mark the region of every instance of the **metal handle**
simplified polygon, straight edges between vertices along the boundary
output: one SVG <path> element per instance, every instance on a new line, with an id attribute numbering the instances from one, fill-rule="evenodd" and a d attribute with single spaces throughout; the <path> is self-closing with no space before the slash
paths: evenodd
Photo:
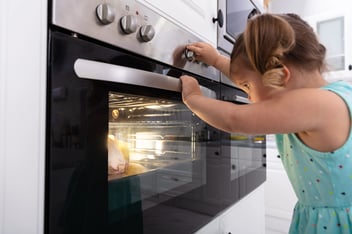
<path id="1" fill-rule="evenodd" d="M 214 18 L 213 16 L 212 21 L 213 23 L 218 22 L 219 27 L 222 28 L 224 23 L 223 13 L 222 13 L 221 9 L 219 9 L 217 14 L 217 18 Z"/>
<path id="2" fill-rule="evenodd" d="M 180 79 L 173 77 L 156 73 L 122 66 L 89 60 L 83 59 L 77 59 L 74 64 L 74 70 L 78 78 L 106 81 L 127 84 L 135 85 L 154 88 L 179 92 L 181 92 L 181 83 Z M 213 98 L 216 98 L 216 95 L 214 91 L 202 86 L 200 86 L 203 95 Z"/>
<path id="3" fill-rule="evenodd" d="M 248 99 L 248 98 L 237 95 L 235 95 L 234 98 L 235 101 L 246 103 L 248 104 L 252 102 Z"/>

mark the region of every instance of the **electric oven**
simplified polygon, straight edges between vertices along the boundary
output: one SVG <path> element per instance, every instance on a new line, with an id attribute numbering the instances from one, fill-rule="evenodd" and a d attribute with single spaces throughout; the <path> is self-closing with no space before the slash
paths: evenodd
<path id="1" fill-rule="evenodd" d="M 192 75 L 199 80 L 203 94 L 213 98 L 221 99 L 220 73 L 213 68 L 201 63 L 194 62 L 191 51 L 184 51 L 187 44 L 200 39 L 166 20 L 153 11 L 133 0 L 110 1 L 54 0 L 50 4 L 48 43 L 47 117 L 45 219 L 45 233 L 55 234 L 72 233 L 129 233 L 194 233 L 242 197 L 241 187 L 245 173 L 234 177 L 233 164 L 240 163 L 237 158 L 227 156 L 227 148 L 222 146 L 230 138 L 224 133 L 208 125 L 191 112 L 182 102 L 179 77 L 184 74 Z"/>
<path id="2" fill-rule="evenodd" d="M 218 0 L 218 13 L 217 18 L 213 18 L 213 22 L 218 24 L 218 30 L 217 41 L 218 47 L 229 54 L 232 52 L 232 49 L 238 35 L 244 31 L 246 25 L 248 20 L 255 15 L 261 13 L 262 11 L 259 4 L 256 4 L 254 0 Z"/>
<path id="3" fill-rule="evenodd" d="M 266 180 L 266 135 L 248 135 L 236 133 L 228 133 L 222 132 L 221 149 L 223 159 L 229 158 L 231 175 L 230 173 L 231 181 L 238 181 L 239 187 L 239 197 L 242 198 L 248 194 L 260 185 Z M 224 81 L 226 77 L 221 77 L 222 82 L 220 90 L 222 100 L 234 103 L 240 105 L 246 105 L 250 104 L 246 94 L 230 82 Z"/>

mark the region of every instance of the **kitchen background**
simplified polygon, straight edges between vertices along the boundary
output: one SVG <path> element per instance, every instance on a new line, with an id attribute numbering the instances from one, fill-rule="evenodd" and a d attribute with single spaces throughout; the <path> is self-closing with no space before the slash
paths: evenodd
<path id="1" fill-rule="evenodd" d="M 44 207 L 45 142 L 46 84 L 46 56 L 48 4 L 45 0 L 30 1 L 16 0 L 0 0 L 0 175 L 0 234 L 21 233 L 43 233 Z M 289 224 L 293 206 L 296 200 L 280 162 L 272 136 L 268 136 L 267 149 L 267 178 L 266 182 L 201 229 L 198 233 L 265 233 L 269 234 L 286 233 Z M 333 80 L 342 79 L 352 82 L 352 72 L 348 66 L 351 62 L 352 54 L 351 45 L 347 43 L 352 41 L 352 31 L 346 30 L 351 28 L 352 20 L 351 13 L 347 11 L 348 0 L 325 1 L 313 0 L 309 1 L 301 0 L 293 2 L 286 0 L 271 0 L 266 11 L 273 12 L 295 12 L 308 20 L 315 27 L 319 22 L 322 27 L 321 34 L 331 52 L 328 57 L 332 59 L 337 70 L 329 73 L 326 79 Z M 214 41 L 216 31 L 210 32 L 206 29 L 196 30 L 203 37 L 209 37 L 209 41 Z M 333 37 L 326 38 L 325 30 L 336 30 L 337 27 L 340 31 L 328 34 Z M 339 18 L 344 17 L 343 25 L 341 20 L 331 21 L 332 25 L 323 23 L 329 20 Z M 346 61 L 345 65 L 340 68 L 341 61 Z M 185 1 L 175 1 L 182 5 Z M 258 2 L 262 7 L 264 2 Z"/>

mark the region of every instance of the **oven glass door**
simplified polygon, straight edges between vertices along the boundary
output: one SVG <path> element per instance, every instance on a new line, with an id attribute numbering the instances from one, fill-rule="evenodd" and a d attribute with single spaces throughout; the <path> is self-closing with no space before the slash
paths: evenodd
<path id="1" fill-rule="evenodd" d="M 219 11 L 224 14 L 223 19 L 223 26 L 218 26 L 218 47 L 227 53 L 231 54 L 232 49 L 238 35 L 243 32 L 246 26 L 248 19 L 257 14 L 261 12 L 254 3 L 250 0 L 219 0 Z"/>
<path id="2" fill-rule="evenodd" d="M 226 0 L 226 30 L 227 34 L 231 36 L 232 38 L 236 39 L 239 34 L 243 32 L 246 26 L 248 20 L 259 12 L 255 5 L 254 4 L 251 0 Z"/>
<path id="3" fill-rule="evenodd" d="M 230 158 L 231 181 L 237 181 L 239 184 L 239 197 L 242 198 L 265 181 L 266 179 L 266 139 L 265 135 L 247 135 L 235 133 L 231 133 L 231 134 L 223 132 L 222 135 L 222 153 L 224 157 Z M 238 88 L 225 84 L 221 84 L 221 96 L 222 100 L 242 105 L 250 104 L 246 94 Z"/>
<path id="4" fill-rule="evenodd" d="M 77 38 L 62 32 L 50 31 L 49 35 L 47 136 L 45 230 L 49 233 L 194 233 L 227 207 L 223 200 L 231 195 L 227 188 L 215 187 L 220 183 L 229 183 L 230 171 L 223 172 L 223 164 L 210 164 L 220 156 L 220 133 L 206 124 L 193 114 L 182 102 L 178 77 L 184 72 L 136 55 L 81 37 Z M 202 92 L 219 99 L 220 87 L 219 83 L 197 77 L 202 87 Z M 232 187 L 232 191 L 238 192 L 238 187 Z M 178 220 L 183 223 L 180 227 Z"/>

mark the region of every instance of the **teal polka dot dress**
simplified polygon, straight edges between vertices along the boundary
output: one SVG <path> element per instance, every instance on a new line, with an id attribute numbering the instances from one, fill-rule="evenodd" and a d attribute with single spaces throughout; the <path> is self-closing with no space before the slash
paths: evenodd
<path id="1" fill-rule="evenodd" d="M 333 152 L 319 152 L 308 147 L 303 143 L 299 139 L 295 134 L 280 134 L 276 135 L 276 140 L 283 164 L 297 197 L 298 201 L 295 207 L 289 233 L 292 234 L 352 234 L 352 133 L 350 133 L 349 138 L 342 147 Z M 321 88 L 334 92 L 343 98 L 348 106 L 351 114 L 352 112 L 352 86 L 344 82 L 338 81 L 327 85 Z"/>

